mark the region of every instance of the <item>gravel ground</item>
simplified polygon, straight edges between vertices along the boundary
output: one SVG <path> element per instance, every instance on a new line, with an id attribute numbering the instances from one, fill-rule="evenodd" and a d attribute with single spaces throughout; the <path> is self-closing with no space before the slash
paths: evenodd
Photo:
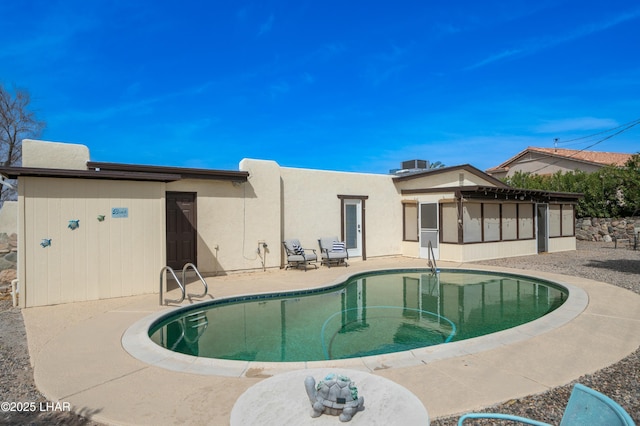
<path id="1" fill-rule="evenodd" d="M 640 294 L 640 251 L 613 248 L 613 243 L 585 242 L 578 241 L 578 249 L 574 252 L 559 253 L 485 261 L 479 263 L 513 268 L 535 270 L 577 276 L 613 284 Z M 20 309 L 11 307 L 11 299 L 7 297 L 0 299 L 0 401 L 36 403 L 37 408 L 48 400 L 35 388 L 31 366 L 29 360 L 25 330 Z M 615 364 L 593 374 L 580 377 L 576 381 L 606 394 L 618 402 L 628 411 L 635 422 L 640 423 L 640 348 L 632 354 Z M 480 411 L 502 412 L 532 418 L 554 424 L 559 423 L 574 382 L 544 393 L 506 402 Z M 84 416 L 64 411 L 38 411 L 21 413 L 0 411 L 0 424 L 9 425 L 76 425 L 99 426 L 100 424 L 87 419 L 92 413 L 80 413 Z M 458 416 L 431 420 L 434 426 L 456 425 Z M 496 424 L 490 421 L 481 424 Z"/>
<path id="2" fill-rule="evenodd" d="M 88 420 L 84 417 L 68 411 L 46 409 L 47 400 L 36 388 L 33 377 L 33 371 L 29 359 L 26 335 L 21 310 L 17 308 L 13 308 L 10 296 L 0 298 L 0 402 L 26 403 L 27 411 L 20 412 L 0 410 L 0 425 L 73 425 L 97 426 L 100 424 Z M 41 402 L 46 410 L 40 412 Z"/>
<path id="3" fill-rule="evenodd" d="M 606 394 L 624 407 L 636 423 L 640 423 L 640 347 L 634 353 L 615 364 L 591 374 L 583 376 L 569 384 L 543 393 L 509 401 L 480 411 L 518 415 L 553 424 L 559 424 L 574 383 L 578 382 Z M 575 276 L 613 284 L 640 294 L 640 252 L 627 249 L 614 249 L 614 243 L 590 242 L 577 241 L 577 251 L 483 261 L 478 263 L 518 269 L 527 269 Z M 433 420 L 430 425 L 437 426 L 457 425 L 458 416 Z M 476 423 L 465 422 L 465 424 L 481 424 L 485 425 L 500 424 L 493 421 L 484 420 Z"/>

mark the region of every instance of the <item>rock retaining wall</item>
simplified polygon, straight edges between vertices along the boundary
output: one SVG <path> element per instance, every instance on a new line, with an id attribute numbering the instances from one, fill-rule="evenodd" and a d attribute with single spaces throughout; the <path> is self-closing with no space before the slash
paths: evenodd
<path id="1" fill-rule="evenodd" d="M 616 239 L 627 239 L 632 242 L 637 228 L 640 229 L 640 217 L 635 217 L 615 219 L 609 218 L 589 218 L 580 218 L 576 220 L 576 239 L 586 241 L 601 241 L 610 242 Z"/>

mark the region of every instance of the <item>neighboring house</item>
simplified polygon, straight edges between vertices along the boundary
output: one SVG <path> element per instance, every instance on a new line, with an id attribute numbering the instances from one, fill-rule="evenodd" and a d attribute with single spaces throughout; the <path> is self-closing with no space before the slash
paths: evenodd
<path id="1" fill-rule="evenodd" d="M 356 261 L 378 256 L 406 256 L 427 259 L 430 244 L 436 259 L 460 262 L 570 250 L 575 250 L 574 207 L 581 195 L 512 188 L 472 166 L 464 165 L 426 170 L 404 175 L 368 174 L 280 167 L 275 161 L 242 159 L 238 171 L 231 171 L 91 162 L 87 146 L 27 140 L 23 142 L 23 167 L 0 167 L 0 174 L 18 181 L 18 233 L 20 237 L 18 274 L 21 306 L 36 306 L 159 292 L 159 273 L 166 265 L 178 268 L 190 261 L 205 275 L 217 275 L 233 271 L 283 267 L 286 261 L 281 242 L 286 238 L 299 238 L 304 247 L 318 249 L 317 238 L 335 236 L 347 243 L 351 259 Z"/>
<path id="2" fill-rule="evenodd" d="M 588 173 L 596 171 L 605 166 L 610 165 L 622 166 L 631 158 L 632 154 L 590 151 L 555 148 L 544 148 L 528 147 L 528 148 L 496 167 L 486 170 L 487 174 L 499 179 L 512 176 L 517 172 L 537 174 L 553 174 L 559 171 L 564 172 L 579 170 Z"/>

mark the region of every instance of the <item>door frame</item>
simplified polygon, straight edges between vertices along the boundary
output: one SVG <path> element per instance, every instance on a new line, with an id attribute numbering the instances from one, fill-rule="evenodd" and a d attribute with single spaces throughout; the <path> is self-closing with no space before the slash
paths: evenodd
<path id="1" fill-rule="evenodd" d="M 198 258 L 197 249 L 197 192 L 179 191 L 165 191 L 165 221 L 168 221 L 169 200 L 172 195 L 174 197 L 187 196 L 193 200 L 193 219 L 191 223 L 193 236 L 192 241 L 192 256 L 191 263 L 197 265 L 197 256 Z M 169 262 L 168 255 L 168 227 L 166 222 L 165 225 L 165 260 L 168 266 Z M 185 265 L 180 265 L 177 267 L 181 268 Z"/>
<path id="2" fill-rule="evenodd" d="M 432 246 L 435 260 L 439 260 L 440 230 L 440 207 L 438 201 L 432 202 L 420 202 L 418 205 L 418 222 L 419 244 L 419 258 L 425 259 L 429 257 L 427 242 L 429 241 L 423 241 L 423 236 L 427 233 L 435 234 L 435 242 Z M 435 227 L 423 228 L 423 218 L 422 216 L 423 212 L 422 205 L 435 205 Z"/>
<path id="3" fill-rule="evenodd" d="M 536 238 L 537 252 L 540 253 L 544 252 L 548 252 L 549 248 L 549 230 L 548 226 L 549 218 L 549 205 L 546 203 L 538 203 L 535 205 L 536 219 L 536 229 L 535 227 L 536 234 Z"/>
<path id="4" fill-rule="evenodd" d="M 337 195 L 341 202 L 340 211 L 340 218 L 341 240 L 345 242 L 346 230 L 345 220 L 346 221 L 345 209 L 347 204 L 354 204 L 359 206 L 359 212 L 358 216 L 360 229 L 359 235 L 357 241 L 360 246 L 360 253 L 353 254 L 356 257 L 361 256 L 363 261 L 367 259 L 366 254 L 366 209 L 365 202 L 368 198 L 368 196 L 358 195 Z"/>

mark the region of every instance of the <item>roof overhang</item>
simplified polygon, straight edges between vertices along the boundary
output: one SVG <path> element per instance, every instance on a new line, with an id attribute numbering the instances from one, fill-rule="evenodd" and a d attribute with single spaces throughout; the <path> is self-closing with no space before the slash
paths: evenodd
<path id="1" fill-rule="evenodd" d="M 453 193 L 457 199 L 474 200 L 483 200 L 504 201 L 508 200 L 534 202 L 539 203 L 553 202 L 570 203 L 577 203 L 579 199 L 583 198 L 583 194 L 575 193 L 558 192 L 507 187 L 479 186 L 459 186 L 455 187 L 444 187 L 400 190 L 402 195 Z"/>
<path id="2" fill-rule="evenodd" d="M 423 171 L 405 174 L 393 177 L 394 182 L 400 182 L 428 177 L 443 173 L 452 172 L 463 170 L 479 177 L 499 187 L 507 187 L 507 185 L 502 181 L 480 170 L 469 164 L 465 164 L 463 165 L 451 166 L 433 169 L 427 169 Z"/>
<path id="3" fill-rule="evenodd" d="M 54 169 L 46 168 L 17 167 L 0 167 L 0 174 L 10 179 L 16 179 L 20 177 L 64 178 L 91 179 L 120 180 L 143 181 L 151 181 L 168 182 L 180 180 L 181 176 L 176 174 L 160 173 L 123 172 L 107 171 L 85 170 Z"/>
<path id="4" fill-rule="evenodd" d="M 189 168 L 162 166 L 140 165 L 101 162 L 87 162 L 87 168 L 102 172 L 106 171 L 113 172 L 130 172 L 179 175 L 181 179 L 200 179 L 221 180 L 239 182 L 247 182 L 249 175 L 249 171 L 234 171 L 207 169 Z"/>
<path id="5" fill-rule="evenodd" d="M 232 171 L 186 168 L 138 165 L 111 163 L 87 162 L 88 170 L 78 170 L 47 168 L 17 167 L 0 167 L 0 173 L 10 179 L 22 177 L 65 178 L 120 180 L 168 182 L 172 182 L 187 179 L 202 179 L 238 182 L 244 182 L 248 181 L 249 171 Z"/>
<path id="6" fill-rule="evenodd" d="M 583 194 L 577 193 L 558 192 L 542 190 L 538 190 L 515 188 L 510 187 L 506 188 L 483 186 L 472 186 L 468 187 L 461 187 L 456 190 L 456 196 L 460 198 L 469 199 L 488 200 L 492 199 L 509 200 L 531 201 L 540 203 L 549 202 L 577 203 L 579 199 L 583 198 Z"/>

